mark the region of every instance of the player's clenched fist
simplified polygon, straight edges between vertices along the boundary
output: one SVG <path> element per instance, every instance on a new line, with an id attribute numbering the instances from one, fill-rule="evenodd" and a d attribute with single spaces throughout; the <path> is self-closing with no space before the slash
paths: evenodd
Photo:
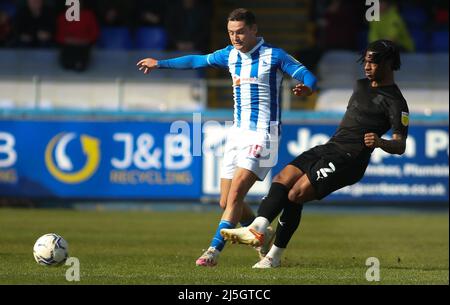
<path id="1" fill-rule="evenodd" d="M 374 148 L 379 147 L 379 143 L 380 139 L 377 134 L 373 133 L 366 133 L 364 137 L 364 142 L 366 146 L 370 148 Z"/>
<path id="2" fill-rule="evenodd" d="M 147 74 L 158 67 L 158 61 L 152 58 L 147 58 L 142 60 L 140 60 L 137 64 L 138 67 L 141 72 L 143 69 L 144 74 Z"/>

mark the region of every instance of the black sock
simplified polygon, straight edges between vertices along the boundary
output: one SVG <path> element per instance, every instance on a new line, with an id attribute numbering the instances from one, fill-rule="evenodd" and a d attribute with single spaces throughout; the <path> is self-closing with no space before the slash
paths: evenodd
<path id="1" fill-rule="evenodd" d="M 286 248 L 290 240 L 297 229 L 300 223 L 301 218 L 302 214 L 303 205 L 298 203 L 290 202 L 284 209 L 280 217 L 279 222 L 277 226 L 276 233 L 276 237 L 274 243 L 274 245 L 280 248 Z"/>
<path id="2" fill-rule="evenodd" d="M 288 196 L 289 191 L 285 185 L 275 182 L 272 184 L 268 194 L 262 201 L 259 207 L 258 212 L 258 216 L 262 216 L 269 220 L 270 224 L 285 207 L 289 203 Z"/>

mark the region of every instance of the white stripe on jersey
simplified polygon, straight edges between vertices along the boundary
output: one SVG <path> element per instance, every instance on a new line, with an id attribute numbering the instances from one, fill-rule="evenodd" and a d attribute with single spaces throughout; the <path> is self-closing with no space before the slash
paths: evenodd
<path id="1" fill-rule="evenodd" d="M 258 73 L 262 79 L 258 87 L 259 93 L 260 104 L 258 116 L 257 129 L 267 129 L 267 122 L 270 121 L 271 100 L 270 95 L 270 90 L 271 90 L 269 81 L 272 58 L 272 48 L 261 46 L 260 51 Z"/>
<path id="2" fill-rule="evenodd" d="M 240 123 L 237 116 L 238 109 L 237 92 L 237 88 L 235 85 L 236 67 L 236 63 L 238 60 L 238 56 L 239 52 L 235 49 L 231 49 L 228 60 L 229 71 L 232 77 L 233 82 L 233 86 L 234 106 L 234 122 L 236 125 Z"/>
<path id="3" fill-rule="evenodd" d="M 235 74 L 236 64 L 238 57 L 238 52 L 236 49 L 232 49 L 230 52 L 228 61 L 229 63 L 229 70 L 232 76 L 236 75 Z"/>
<path id="4" fill-rule="evenodd" d="M 278 90 L 276 98 L 277 100 L 277 111 L 275 119 L 277 127 L 280 123 L 281 119 L 281 102 L 280 98 L 281 94 L 281 86 L 283 79 L 283 74 L 279 69 L 276 74 L 276 81 Z M 277 131 L 280 132 L 280 130 Z"/>
<path id="5" fill-rule="evenodd" d="M 241 53 L 242 62 L 242 66 L 240 76 L 241 97 L 240 101 L 241 109 L 241 127 L 248 129 L 250 129 L 251 103 L 251 81 L 246 81 L 246 79 L 250 79 L 251 75 L 252 63 L 252 57 Z"/>
<path id="6" fill-rule="evenodd" d="M 298 68 L 293 74 L 292 77 L 295 77 L 297 73 L 304 69 L 306 69 L 306 67 L 302 67 Z"/>

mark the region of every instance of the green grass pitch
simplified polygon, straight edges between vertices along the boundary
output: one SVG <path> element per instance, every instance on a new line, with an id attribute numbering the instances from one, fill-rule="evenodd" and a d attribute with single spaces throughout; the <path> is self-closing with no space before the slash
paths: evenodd
<path id="1" fill-rule="evenodd" d="M 449 226 L 448 213 L 397 213 L 393 214 L 343 213 L 321 213 L 304 211 L 301 227 L 294 236 L 282 262 L 283 268 L 268 270 L 255 270 L 250 267 L 257 261 L 257 253 L 249 247 L 240 245 L 227 245 L 219 260 L 219 265 L 214 268 L 196 267 L 194 261 L 208 245 L 221 214 L 214 212 L 106 212 L 42 209 L 0 209 L 0 284 L 224 284 L 433 284 L 449 284 Z M 77 257 L 80 262 L 81 278 L 79 282 L 67 282 L 65 276 L 68 266 L 46 267 L 36 264 L 32 255 L 32 247 L 38 237 L 51 231 L 60 234 L 69 242 L 70 256 Z M 381 282 L 369 282 L 364 278 L 367 268 L 365 264 L 367 257 L 377 257 L 380 262 Z"/>

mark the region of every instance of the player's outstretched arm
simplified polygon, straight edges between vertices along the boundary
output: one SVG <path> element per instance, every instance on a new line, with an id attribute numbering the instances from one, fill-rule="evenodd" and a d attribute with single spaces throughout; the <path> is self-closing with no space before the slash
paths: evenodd
<path id="1" fill-rule="evenodd" d="M 367 133 L 364 138 L 364 142 L 367 147 L 372 148 L 380 148 L 384 151 L 391 154 L 396 154 L 401 155 L 405 152 L 406 146 L 406 139 L 403 135 L 394 133 L 392 140 L 388 140 L 378 137 L 378 135 L 374 133 Z"/>
<path id="2" fill-rule="evenodd" d="M 207 67 L 211 65 L 208 61 L 208 55 L 189 55 L 176 58 L 163 60 L 156 60 L 152 58 L 147 58 L 142 60 L 137 63 L 139 70 L 143 70 L 145 75 L 150 72 L 155 69 L 180 69 L 184 70 L 191 69 L 197 69 Z"/>

